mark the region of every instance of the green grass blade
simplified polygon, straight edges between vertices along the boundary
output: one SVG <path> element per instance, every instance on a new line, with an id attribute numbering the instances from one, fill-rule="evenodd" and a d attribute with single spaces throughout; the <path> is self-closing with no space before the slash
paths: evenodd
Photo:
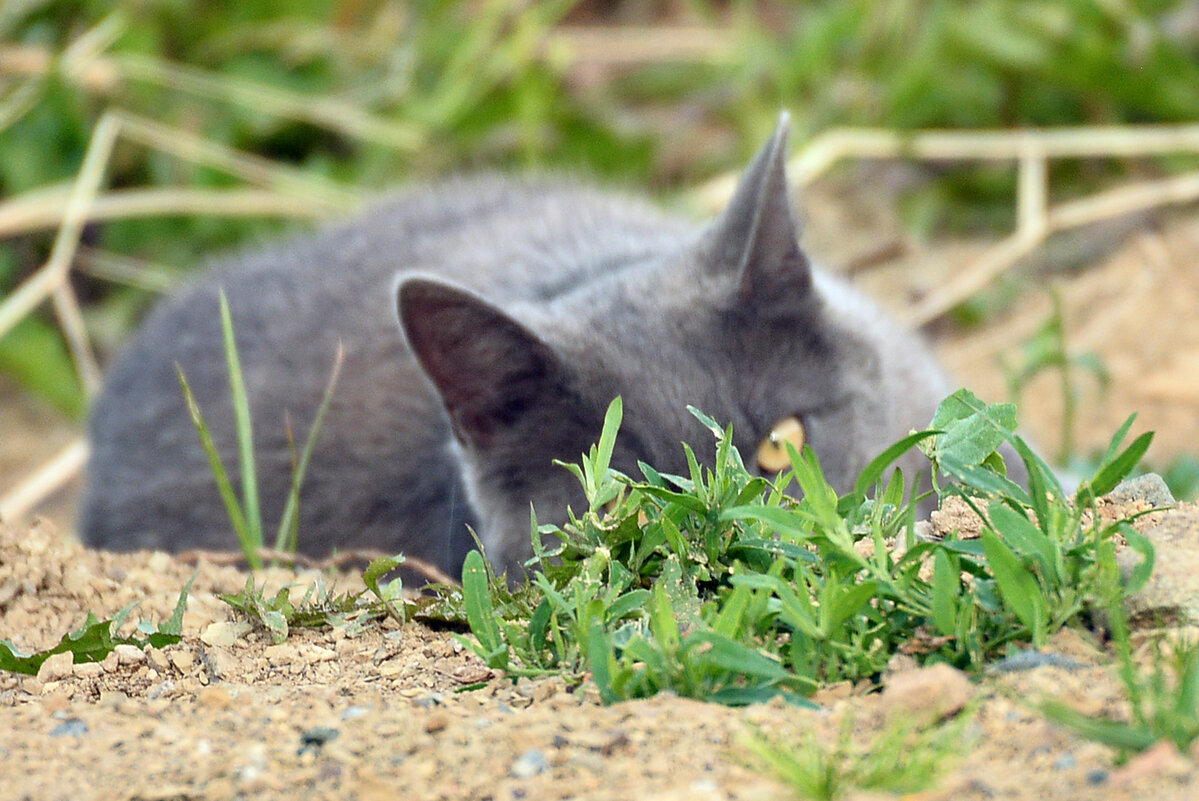
<path id="1" fill-rule="evenodd" d="M 491 598 L 489 575 L 480 552 L 473 549 L 464 560 L 462 578 L 463 594 L 469 625 L 480 646 L 480 655 L 490 667 L 507 669 L 509 650 L 501 635 Z"/>
<path id="2" fill-rule="evenodd" d="M 1043 644 L 1047 615 L 1047 605 L 1036 579 L 1027 571 L 1013 552 L 1001 539 L 988 529 L 981 533 L 981 539 L 988 561 L 1004 602 L 1028 628 L 1036 645 Z"/>
<path id="3" fill-rule="evenodd" d="M 220 294 L 220 312 L 226 360 L 228 368 L 231 396 L 235 417 L 242 485 L 242 498 L 247 537 L 256 550 L 262 547 L 262 522 L 259 502 L 251 414 L 227 298 L 222 290 Z"/>
<path id="4" fill-rule="evenodd" d="M 617 396 L 609 405 L 605 415 L 604 423 L 597 449 L 597 478 L 601 477 L 609 468 L 615 442 L 623 417 L 623 404 L 621 396 Z"/>
<path id="5" fill-rule="evenodd" d="M 248 563 L 252 569 L 261 569 L 262 562 L 259 550 L 251 539 L 243 511 L 191 388 L 181 367 L 176 363 L 176 368 L 188 410 L 206 455 L 219 492 Z"/>
<path id="6" fill-rule="evenodd" d="M 1122 453 L 1098 471 L 1089 483 L 1090 488 L 1096 497 L 1104 495 L 1116 487 L 1136 466 L 1144 455 L 1152 441 L 1155 432 L 1146 432 L 1133 441 Z"/>
<path id="7" fill-rule="evenodd" d="M 1129 751 L 1141 751 L 1158 741 L 1159 736 L 1147 728 L 1121 721 L 1087 716 L 1057 701 L 1048 701 L 1040 705 L 1041 712 L 1051 720 L 1065 726 L 1090 739 L 1118 749 Z"/>
<path id="8" fill-rule="evenodd" d="M 879 480 L 885 470 L 901 456 L 922 441 L 936 435 L 944 433 L 938 430 L 927 430 L 911 434 L 890 446 L 871 461 L 859 476 L 855 485 L 855 494 L 865 496 Z"/>
<path id="9" fill-rule="evenodd" d="M 936 552 L 934 565 L 932 610 L 934 623 L 944 636 L 955 636 L 957 623 L 958 596 L 960 588 L 960 572 L 955 559 L 947 550 L 940 549 Z"/>
<path id="10" fill-rule="evenodd" d="M 300 490 L 316 441 L 336 388 L 344 361 L 344 345 L 339 341 L 328 381 L 319 407 L 305 442 L 300 458 L 293 471 L 293 481 L 280 522 L 276 540 L 276 549 L 284 549 L 292 551 L 297 547 L 298 518 Z"/>

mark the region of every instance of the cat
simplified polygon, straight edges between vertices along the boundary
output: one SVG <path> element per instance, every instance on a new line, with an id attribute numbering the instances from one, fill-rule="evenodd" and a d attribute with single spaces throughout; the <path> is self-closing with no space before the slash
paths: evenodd
<path id="1" fill-rule="evenodd" d="M 869 460 L 892 441 L 927 424 L 950 386 L 926 347 L 849 286 L 812 267 L 803 250 L 785 176 L 787 120 L 785 116 L 747 169 L 725 211 L 704 227 L 638 201 L 560 180 L 479 177 L 399 194 L 355 221 L 229 259 L 156 309 L 112 365 L 90 419 L 91 454 L 81 527 L 87 544 L 112 549 L 232 548 L 232 531 L 180 391 L 175 364 L 186 373 L 227 465 L 235 465 L 235 436 L 218 312 L 218 290 L 229 297 L 253 417 L 264 520 L 278 520 L 290 484 L 292 461 L 283 416 L 302 437 L 313 420 L 338 340 L 345 344 L 344 369 L 310 464 L 301 497 L 299 549 L 314 554 L 362 546 L 405 552 L 454 572 L 473 543 L 467 527 L 475 528 L 494 565 L 515 572 L 531 553 L 530 504 L 541 522 L 565 522 L 567 506 L 585 506 L 577 480 L 553 460 L 575 461 L 597 439 L 609 401 L 622 395 L 625 412 L 612 467 L 635 476 L 639 459 L 663 472 L 686 473 L 683 441 L 702 456 L 714 452 L 711 435 L 685 408 L 691 404 L 734 429 L 734 444 L 764 471 L 778 470 L 779 436 L 812 445 L 833 485 L 845 491 Z M 909 476 L 928 468 L 914 452 L 902 464 Z"/>

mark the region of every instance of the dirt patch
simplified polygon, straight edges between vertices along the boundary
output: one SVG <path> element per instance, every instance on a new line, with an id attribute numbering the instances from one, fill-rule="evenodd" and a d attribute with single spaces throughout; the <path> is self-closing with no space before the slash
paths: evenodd
<path id="1" fill-rule="evenodd" d="M 26 649 L 48 647 L 91 612 L 104 616 L 138 599 L 143 618 L 166 619 L 186 578 L 196 575 L 180 645 L 122 654 L 39 678 L 0 673 L 0 767 L 6 797 L 28 799 L 426 798 L 430 799 L 783 799 L 791 792 L 756 766 L 742 742 L 756 729 L 782 741 L 834 744 L 848 715 L 856 742 L 869 742 L 898 708 L 915 715 L 924 703 L 915 692 L 905 701 L 842 684 L 821 691 L 819 710 L 796 709 L 780 703 L 733 709 L 666 696 L 603 707 L 587 684 L 569 688 L 558 678 L 513 681 L 490 672 L 449 633 L 389 621 L 353 629 L 297 630 L 281 645 L 254 630 L 221 646 L 210 634 L 234 617 L 215 594 L 240 589 L 246 577 L 237 569 L 147 552 L 113 556 L 69 543 L 45 526 L 0 529 L 0 629 Z M 1114 769 L 1111 751 L 1062 731 L 1027 705 L 1027 700 L 1050 695 L 1090 713 L 1118 713 L 1125 705 L 1114 672 L 1098 649 L 1075 633 L 1064 632 L 1053 648 L 1070 659 L 1032 669 L 992 673 L 957 690 L 977 710 L 964 732 L 961 753 L 927 799 L 1191 799 L 1199 792 L 1199 770 L 1174 753 Z M 259 576 L 270 587 L 312 581 L 315 574 L 268 570 Z M 355 576 L 331 579 L 344 589 L 357 586 Z M 930 676 L 934 698 L 945 678 Z M 460 690 L 483 678 L 482 689 Z"/>

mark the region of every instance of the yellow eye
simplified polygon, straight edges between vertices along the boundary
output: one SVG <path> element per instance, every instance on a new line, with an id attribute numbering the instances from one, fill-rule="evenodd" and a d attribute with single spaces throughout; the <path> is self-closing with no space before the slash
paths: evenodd
<path id="1" fill-rule="evenodd" d="M 798 417 L 788 416 L 776 422 L 768 436 L 760 443 L 757 453 L 757 464 L 764 472 L 777 473 L 791 466 L 786 446 L 788 442 L 797 450 L 801 450 L 805 442 L 805 432 L 803 424 Z"/>

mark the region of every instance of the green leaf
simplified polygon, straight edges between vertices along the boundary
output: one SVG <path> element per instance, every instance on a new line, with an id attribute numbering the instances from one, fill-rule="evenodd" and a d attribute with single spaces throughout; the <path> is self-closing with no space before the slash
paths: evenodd
<path id="1" fill-rule="evenodd" d="M 938 430 L 925 430 L 908 435 L 887 448 L 870 462 L 860 475 L 855 485 L 855 494 L 865 497 L 880 479 L 885 470 L 913 447 L 925 440 L 943 433 Z"/>
<path id="2" fill-rule="evenodd" d="M 300 491 L 317 438 L 337 385 L 344 359 L 344 345 L 339 341 L 330 374 L 319 407 L 308 434 L 298 463 L 293 466 L 292 483 L 278 529 L 275 546 L 279 550 L 294 550 L 297 544 L 295 535 L 298 529 Z M 285 547 L 289 541 L 291 548 Z"/>
<path id="3" fill-rule="evenodd" d="M 262 521 L 259 503 L 251 413 L 228 303 L 225 293 L 220 291 L 220 314 L 232 404 L 235 418 L 242 485 L 242 498 L 247 536 L 255 551 L 263 546 Z"/>
<path id="4" fill-rule="evenodd" d="M 938 549 L 934 558 L 933 592 L 932 609 L 934 623 L 944 636 L 955 636 L 957 629 L 958 596 L 960 589 L 960 572 L 955 559 L 948 550 Z"/>
<path id="5" fill-rule="evenodd" d="M 1119 484 L 1139 463 L 1150 445 L 1154 436 L 1154 432 L 1146 432 L 1137 438 L 1121 453 L 1100 469 L 1092 479 L 1084 484 L 1097 497 L 1107 494 Z"/>
<path id="6" fill-rule="evenodd" d="M 987 405 L 969 391 L 962 388 L 941 402 L 929 427 L 942 430 L 931 442 L 932 456 L 939 461 L 949 458 L 968 466 L 979 465 L 1005 441 L 1013 435 L 1016 427 L 1016 406 L 1010 403 Z"/>
<path id="7" fill-rule="evenodd" d="M 258 547 L 254 546 L 241 504 L 234 490 L 215 443 L 212 438 L 197 402 L 181 366 L 176 362 L 176 371 L 181 385 L 188 411 L 208 460 L 210 469 L 232 525 L 237 535 L 248 563 L 252 569 L 261 569 L 262 562 Z"/>
<path id="8" fill-rule="evenodd" d="M 197 575 L 193 573 L 186 583 L 178 598 L 171 617 L 158 627 L 158 633 L 178 638 L 182 636 L 182 622 L 186 609 L 188 597 Z"/>
<path id="9" fill-rule="evenodd" d="M 1144 587 L 1152 576 L 1155 565 L 1155 550 L 1151 540 L 1123 521 L 1118 527 L 1130 548 L 1142 557 L 1128 578 L 1124 590 L 1126 594 L 1136 593 Z"/>
<path id="10" fill-rule="evenodd" d="M 1041 645 L 1044 640 L 1047 617 L 1047 605 L 1035 577 L 1025 569 L 1011 549 L 990 530 L 984 530 L 980 538 L 997 585 L 1005 605 L 1015 613 L 1029 630 L 1036 645 Z"/>
<path id="11" fill-rule="evenodd" d="M 819 609 L 819 627 L 825 638 L 835 638 L 844 621 L 869 603 L 878 593 L 879 583 L 872 580 L 849 586 L 830 580 L 825 585 L 821 594 L 821 603 Z"/>
<path id="12" fill-rule="evenodd" d="M 1057 551 L 1053 542 L 1024 515 L 1006 504 L 997 501 L 988 506 L 988 516 L 994 528 L 1003 537 L 1003 542 L 1019 554 L 1026 554 L 1034 558 L 1042 571 L 1042 575 L 1049 581 L 1059 582 L 1063 579 L 1056 572 Z"/>
<path id="13" fill-rule="evenodd" d="M 757 650 L 710 631 L 697 631 L 688 636 L 687 648 L 696 648 L 701 662 L 736 674 L 774 681 L 785 681 L 791 677 L 781 663 Z M 702 650 L 695 647 L 704 646 Z"/>
<path id="14" fill-rule="evenodd" d="M 681 639 L 680 629 L 663 582 L 659 581 L 655 585 L 650 600 L 649 609 L 651 630 L 660 647 L 668 653 L 673 653 L 678 649 Z"/>
<path id="15" fill-rule="evenodd" d="M 464 560 L 462 578 L 463 596 L 469 624 L 480 646 L 479 655 L 490 667 L 506 669 L 508 665 L 509 649 L 500 632 L 492 602 L 490 587 L 490 575 L 485 565 L 483 556 L 476 550 L 471 550 Z"/>
<path id="16" fill-rule="evenodd" d="M 398 590 L 403 586 L 398 578 L 389 585 L 387 590 L 383 590 L 380 586 L 379 581 L 383 576 L 395 570 L 405 563 L 405 558 L 401 553 L 390 557 L 381 557 L 374 559 L 362 573 L 363 582 L 367 587 L 380 601 L 389 615 L 398 622 L 403 623 L 406 619 L 405 614 L 394 606 L 393 601 L 399 594 Z"/>
<path id="17" fill-rule="evenodd" d="M 1133 751 L 1142 751 L 1158 741 L 1160 736 L 1146 728 L 1126 722 L 1087 716 L 1058 701 L 1048 701 L 1040 705 L 1041 712 L 1051 720 L 1072 729 L 1085 737 L 1118 749 Z"/>
<path id="18" fill-rule="evenodd" d="M 595 467 L 597 480 L 605 474 L 609 468 L 616 438 L 623 418 L 623 404 L 621 396 L 617 396 L 612 401 L 606 411 L 604 423 L 596 453 Z"/>
<path id="19" fill-rule="evenodd" d="M 616 661 L 612 646 L 604 629 L 601 618 L 597 615 L 591 618 L 585 632 L 584 652 L 595 684 L 600 694 L 601 700 L 606 704 L 615 703 L 619 699 L 613 685 L 613 675 L 616 670 Z"/>

